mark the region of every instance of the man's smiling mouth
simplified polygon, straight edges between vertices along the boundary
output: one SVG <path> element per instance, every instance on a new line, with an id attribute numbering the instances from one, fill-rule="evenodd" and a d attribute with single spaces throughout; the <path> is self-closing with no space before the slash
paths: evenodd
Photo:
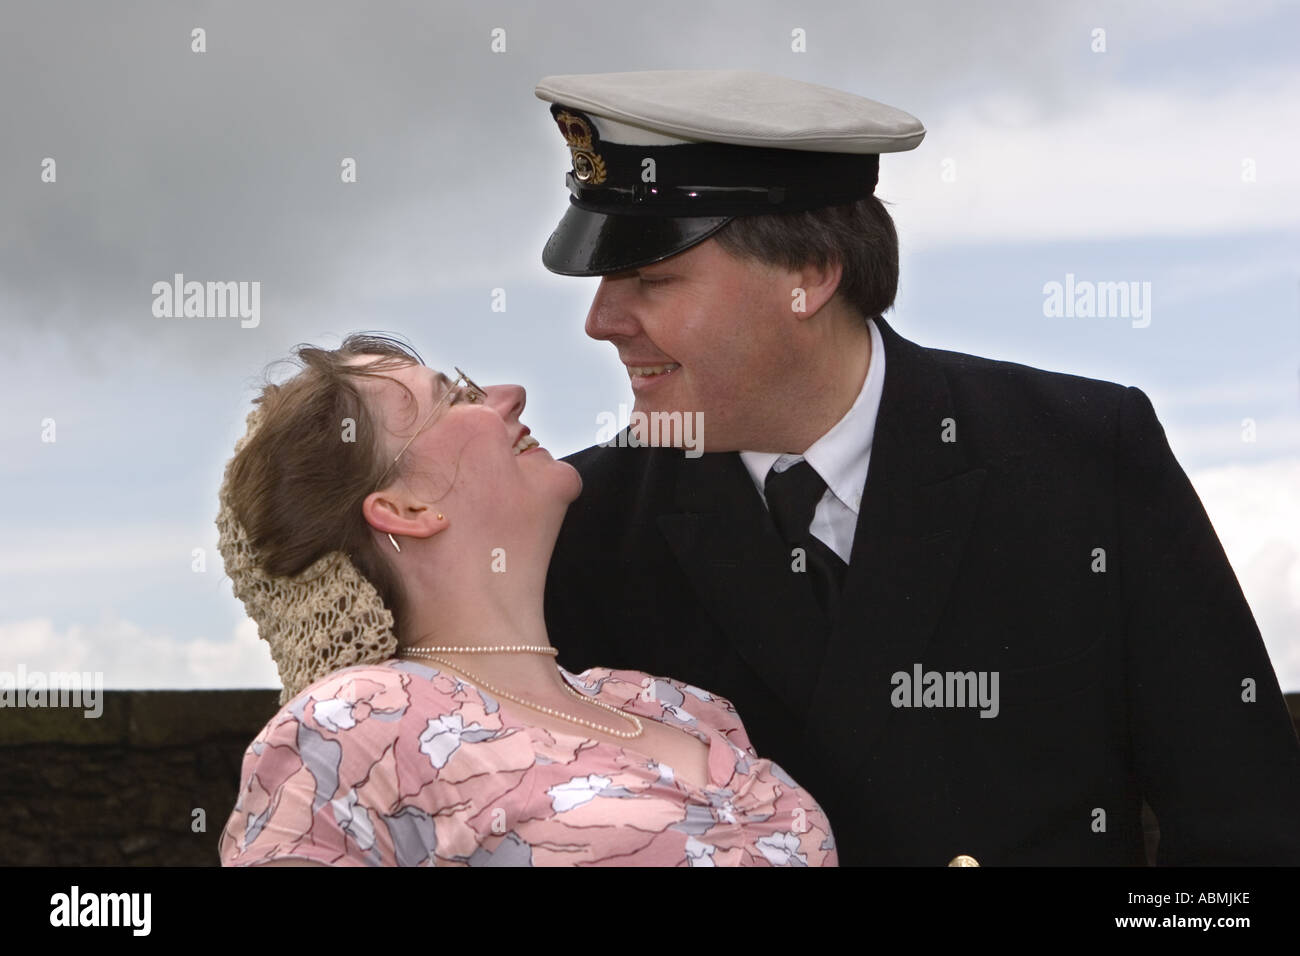
<path id="1" fill-rule="evenodd" d="M 645 382 L 666 376 L 674 372 L 681 367 L 679 363 L 671 363 L 655 364 L 657 365 L 638 365 L 626 364 L 627 371 L 633 383 Z"/>

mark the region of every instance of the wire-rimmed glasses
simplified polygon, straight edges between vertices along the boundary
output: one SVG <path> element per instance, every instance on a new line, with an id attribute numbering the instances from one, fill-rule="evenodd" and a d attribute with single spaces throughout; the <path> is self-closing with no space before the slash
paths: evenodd
<path id="1" fill-rule="evenodd" d="M 388 477 L 402 456 L 418 436 L 427 429 L 444 405 L 452 406 L 466 402 L 473 404 L 481 404 L 488 398 L 486 390 L 476 384 L 458 367 L 453 366 L 458 376 L 439 398 L 424 421 L 389 464 L 378 483 L 378 488 L 383 488 Z"/>

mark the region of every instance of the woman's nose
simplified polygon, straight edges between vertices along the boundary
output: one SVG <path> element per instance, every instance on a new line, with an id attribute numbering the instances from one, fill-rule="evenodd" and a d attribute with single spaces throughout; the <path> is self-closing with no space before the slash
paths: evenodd
<path id="1" fill-rule="evenodd" d="M 526 404 L 526 390 L 520 385 L 509 384 L 488 387 L 488 405 L 494 409 L 504 421 L 518 420 Z"/>

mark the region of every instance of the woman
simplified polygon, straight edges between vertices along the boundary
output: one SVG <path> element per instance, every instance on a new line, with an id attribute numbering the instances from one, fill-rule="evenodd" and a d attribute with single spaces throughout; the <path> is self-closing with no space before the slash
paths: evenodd
<path id="1" fill-rule="evenodd" d="M 219 843 L 223 865 L 836 865 L 830 826 L 816 802 L 776 765 L 756 755 L 730 702 L 668 678 L 595 667 L 575 676 L 557 667 L 542 611 L 547 566 L 565 511 L 582 489 L 576 470 L 551 456 L 519 421 L 526 395 L 519 386 L 478 387 L 462 375 L 453 380 L 424 366 L 415 353 L 385 336 L 353 335 L 335 352 L 302 346 L 296 354 L 305 369 L 283 385 L 267 385 L 227 468 L 221 492 L 221 548 L 234 588 L 270 645 L 285 686 L 279 710 L 245 753 L 240 797 Z"/>

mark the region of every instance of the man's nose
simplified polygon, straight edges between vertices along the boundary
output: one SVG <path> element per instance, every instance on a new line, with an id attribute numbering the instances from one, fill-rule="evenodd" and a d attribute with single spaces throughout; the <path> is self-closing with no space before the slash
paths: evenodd
<path id="1" fill-rule="evenodd" d="M 591 305 L 585 324 L 585 333 L 595 340 L 607 340 L 617 337 L 632 337 L 640 333 L 640 325 L 628 301 L 631 288 L 636 282 L 635 275 L 603 276 Z"/>

